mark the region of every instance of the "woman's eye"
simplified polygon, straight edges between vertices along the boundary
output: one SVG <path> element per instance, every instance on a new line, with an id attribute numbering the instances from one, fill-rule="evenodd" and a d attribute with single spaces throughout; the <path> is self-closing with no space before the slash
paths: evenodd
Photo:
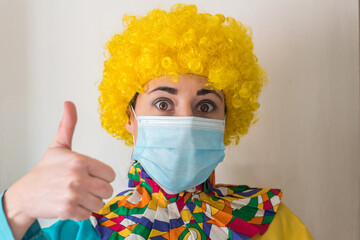
<path id="1" fill-rule="evenodd" d="M 215 108 L 213 104 L 211 103 L 205 102 L 207 103 L 203 103 L 199 104 L 197 108 L 198 108 L 198 111 L 205 113 L 213 111 L 214 107 Z"/>
<path id="2" fill-rule="evenodd" d="M 170 101 L 166 100 L 160 100 L 156 102 L 155 101 L 155 105 L 159 110 L 163 111 L 166 111 L 171 109 L 172 103 Z"/>

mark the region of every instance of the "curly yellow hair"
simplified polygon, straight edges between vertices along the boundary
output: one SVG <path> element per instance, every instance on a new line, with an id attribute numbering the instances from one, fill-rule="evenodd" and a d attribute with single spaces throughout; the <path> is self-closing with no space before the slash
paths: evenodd
<path id="1" fill-rule="evenodd" d="M 169 12 L 158 9 L 151 10 L 145 17 L 130 16 L 124 15 L 123 22 L 125 29 L 121 34 L 117 34 L 110 39 L 107 44 L 107 59 L 104 64 L 103 79 L 99 86 L 100 95 L 99 100 L 100 105 L 99 112 L 102 125 L 111 135 L 125 141 L 126 145 L 133 145 L 132 135 L 124 128 L 129 119 L 127 112 L 129 105 L 135 94 L 144 92 L 143 85 L 150 80 L 165 75 L 176 81 L 179 74 L 185 74 L 189 73 L 206 76 L 209 83 L 215 88 L 224 92 L 226 103 L 226 123 L 224 141 L 225 145 L 238 144 L 241 136 L 247 133 L 254 116 L 254 112 L 259 108 L 258 97 L 266 78 L 265 72 L 259 65 L 256 57 L 253 52 L 253 46 L 250 29 L 231 17 L 226 18 L 221 14 L 212 15 L 208 13 L 199 13 L 196 5 L 175 4 Z"/>

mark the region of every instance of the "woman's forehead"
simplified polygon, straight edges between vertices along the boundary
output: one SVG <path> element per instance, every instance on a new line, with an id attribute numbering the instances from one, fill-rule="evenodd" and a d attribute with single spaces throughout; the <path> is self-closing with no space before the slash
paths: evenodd
<path id="1" fill-rule="evenodd" d="M 144 89 L 145 92 L 149 92 L 156 88 L 163 86 L 174 88 L 180 90 L 178 91 L 187 90 L 197 90 L 206 88 L 207 89 L 212 89 L 216 90 L 208 83 L 207 77 L 199 75 L 191 74 L 179 74 L 179 77 L 177 81 L 173 81 L 167 76 L 163 76 L 153 79 L 149 81 L 145 84 Z M 220 93 L 222 92 L 220 91 L 215 90 Z"/>

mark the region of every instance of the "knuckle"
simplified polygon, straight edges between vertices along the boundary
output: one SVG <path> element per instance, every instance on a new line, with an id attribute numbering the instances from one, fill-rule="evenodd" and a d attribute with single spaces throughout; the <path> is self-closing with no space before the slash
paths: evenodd
<path id="1" fill-rule="evenodd" d="M 76 175 L 72 175 L 74 176 L 69 177 L 66 185 L 67 189 L 71 191 L 74 190 L 78 189 L 81 185 L 82 181 L 80 177 Z"/>
<path id="2" fill-rule="evenodd" d="M 80 196 L 77 194 L 73 192 L 70 193 L 64 196 L 63 200 L 63 204 L 64 208 L 68 208 L 73 209 L 76 207 L 79 202 Z"/>
<path id="3" fill-rule="evenodd" d="M 84 159 L 78 154 L 74 154 L 74 156 L 70 159 L 68 164 L 69 164 L 70 169 L 77 170 L 85 168 L 86 163 L 85 159 Z"/>
<path id="4" fill-rule="evenodd" d="M 59 214 L 59 218 L 63 220 L 66 219 L 71 218 L 72 213 L 73 214 L 75 206 L 74 205 L 71 201 L 66 201 L 65 203 L 58 207 Z"/>
<path id="5" fill-rule="evenodd" d="M 64 205 L 63 207 L 63 211 L 69 214 L 72 212 L 73 212 L 73 211 L 76 206 L 76 205 L 73 200 L 67 200 Z"/>

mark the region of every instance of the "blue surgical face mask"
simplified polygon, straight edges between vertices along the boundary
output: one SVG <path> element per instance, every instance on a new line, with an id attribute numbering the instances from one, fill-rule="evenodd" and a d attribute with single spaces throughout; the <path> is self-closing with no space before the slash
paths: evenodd
<path id="1" fill-rule="evenodd" d="M 192 188 L 204 182 L 211 174 L 219 163 L 223 161 L 225 148 L 223 140 L 224 134 L 225 120 L 220 120 L 196 117 L 150 116 L 136 116 L 138 124 L 138 133 L 134 151 L 132 155 L 133 159 L 139 161 L 142 166 L 154 181 L 169 194 L 175 194 Z"/>

